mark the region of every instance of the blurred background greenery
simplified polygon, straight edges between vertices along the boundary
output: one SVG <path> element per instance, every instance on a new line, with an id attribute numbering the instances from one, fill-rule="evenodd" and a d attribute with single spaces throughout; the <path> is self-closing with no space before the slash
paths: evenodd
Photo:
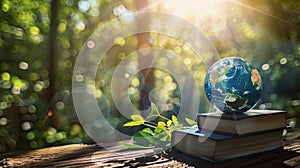
<path id="1" fill-rule="evenodd" d="M 288 122 L 293 128 L 294 132 L 298 132 L 300 115 L 300 2 L 296 0 L 222 0 L 211 2 L 206 0 L 198 1 L 165 0 L 161 1 L 151 0 L 136 1 L 132 0 L 1 0 L 0 5 L 0 116 L 0 152 L 35 149 L 49 146 L 74 143 L 94 143 L 83 130 L 76 116 L 72 101 L 72 73 L 78 52 L 89 36 L 102 25 L 123 14 L 134 13 L 138 11 L 153 11 L 171 13 L 188 20 L 200 28 L 205 33 L 217 50 L 221 58 L 231 56 L 238 56 L 246 59 L 259 69 L 264 83 L 264 90 L 262 98 L 256 108 L 265 109 L 283 109 L 288 111 Z M 116 39 L 116 44 L 107 52 L 105 57 L 99 66 L 95 85 L 97 97 L 101 106 L 107 110 L 107 119 L 121 130 L 126 120 L 119 118 L 118 112 L 111 101 L 110 88 L 110 80 L 115 66 L 131 52 L 138 48 L 150 46 L 163 48 L 171 50 L 181 57 L 188 68 L 193 71 L 197 79 L 201 95 L 201 99 L 199 112 L 206 112 L 209 106 L 202 89 L 207 68 L 193 50 L 178 39 L 161 34 L 151 32 L 123 38 Z M 141 100 L 147 87 L 154 87 L 164 89 L 166 94 L 158 99 L 163 99 L 165 103 L 159 106 L 160 110 L 175 114 L 180 107 L 180 90 L 171 75 L 161 69 L 151 69 L 145 78 L 140 74 L 133 79 L 128 92 L 133 103 L 140 108 L 144 106 Z M 206 8 L 211 9 L 204 15 L 198 14 Z M 77 76 L 76 80 L 84 80 L 82 76 Z M 158 64 L 165 64 L 165 60 L 160 60 Z M 295 138 L 299 134 L 290 134 Z M 86 83 L 91 84 L 87 79 Z"/>

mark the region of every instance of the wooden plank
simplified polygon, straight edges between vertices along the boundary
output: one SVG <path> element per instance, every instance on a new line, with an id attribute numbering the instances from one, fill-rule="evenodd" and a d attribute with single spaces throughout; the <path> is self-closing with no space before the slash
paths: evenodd
<path id="1" fill-rule="evenodd" d="M 298 166 L 299 168 L 300 164 L 300 156 L 296 156 L 298 157 L 295 157 L 291 159 L 284 161 L 284 165 L 285 164 L 291 167 L 295 167 Z"/>
<path id="2" fill-rule="evenodd" d="M 0 167 L 143 167 L 145 168 L 160 167 L 234 167 L 238 166 L 243 167 L 300 167 L 300 156 L 297 152 L 300 142 L 290 144 L 286 144 L 283 149 L 266 152 L 224 162 L 216 163 L 207 162 L 207 161 L 191 157 L 172 150 L 164 151 L 160 148 L 146 149 L 129 149 L 121 145 L 117 144 L 105 149 L 97 145 L 87 145 L 79 144 L 53 147 L 20 153 L 9 153 L 0 155 Z"/>

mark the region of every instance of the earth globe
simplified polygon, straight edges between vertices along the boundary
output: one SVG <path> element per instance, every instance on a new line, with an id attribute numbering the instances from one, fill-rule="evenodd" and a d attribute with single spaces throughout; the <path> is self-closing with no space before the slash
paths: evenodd
<path id="1" fill-rule="evenodd" d="M 247 111 L 255 106 L 260 98 L 262 91 L 262 80 L 259 73 L 257 69 L 244 59 L 237 57 L 229 57 L 220 60 L 213 64 L 209 69 L 206 75 L 204 86 L 205 92 L 207 97 L 211 103 L 221 111 L 225 113 L 242 113 Z"/>

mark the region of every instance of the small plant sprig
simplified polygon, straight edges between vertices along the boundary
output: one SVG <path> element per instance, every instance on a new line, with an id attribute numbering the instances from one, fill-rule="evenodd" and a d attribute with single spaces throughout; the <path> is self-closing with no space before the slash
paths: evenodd
<path id="1" fill-rule="evenodd" d="M 184 127 L 182 123 L 179 123 L 176 116 L 172 115 L 170 119 L 160 114 L 159 110 L 158 109 L 154 103 L 151 103 L 151 111 L 149 115 L 145 118 L 144 118 L 140 115 L 136 114 L 132 115 L 131 116 L 132 121 L 126 122 L 123 126 L 127 127 L 131 127 L 143 125 L 146 127 L 139 131 L 132 136 L 132 140 L 137 143 L 139 148 L 141 148 L 141 145 L 145 147 L 153 146 L 166 147 L 171 145 L 171 135 L 174 130 L 177 130 L 187 128 L 191 128 L 189 127 Z M 185 118 L 186 123 L 187 123 L 191 126 L 195 126 L 196 122 L 195 121 L 188 118 Z M 126 144 L 122 144 L 128 147 L 133 148 L 134 148 L 134 145 L 130 144 Z M 157 122 L 154 122 L 150 120 L 154 118 L 157 118 Z"/>

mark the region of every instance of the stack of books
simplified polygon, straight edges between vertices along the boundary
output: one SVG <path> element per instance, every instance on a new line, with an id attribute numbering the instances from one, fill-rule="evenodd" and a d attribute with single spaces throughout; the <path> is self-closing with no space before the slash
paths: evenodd
<path id="1" fill-rule="evenodd" d="M 282 144 L 282 133 L 284 128 L 286 128 L 286 111 L 268 110 L 250 110 L 241 114 L 227 114 L 218 112 L 199 114 L 197 117 L 198 129 L 194 128 L 182 130 L 173 131 L 172 136 L 172 147 L 176 150 L 195 157 L 202 158 L 212 161 L 222 161 L 252 154 L 280 148 Z"/>

